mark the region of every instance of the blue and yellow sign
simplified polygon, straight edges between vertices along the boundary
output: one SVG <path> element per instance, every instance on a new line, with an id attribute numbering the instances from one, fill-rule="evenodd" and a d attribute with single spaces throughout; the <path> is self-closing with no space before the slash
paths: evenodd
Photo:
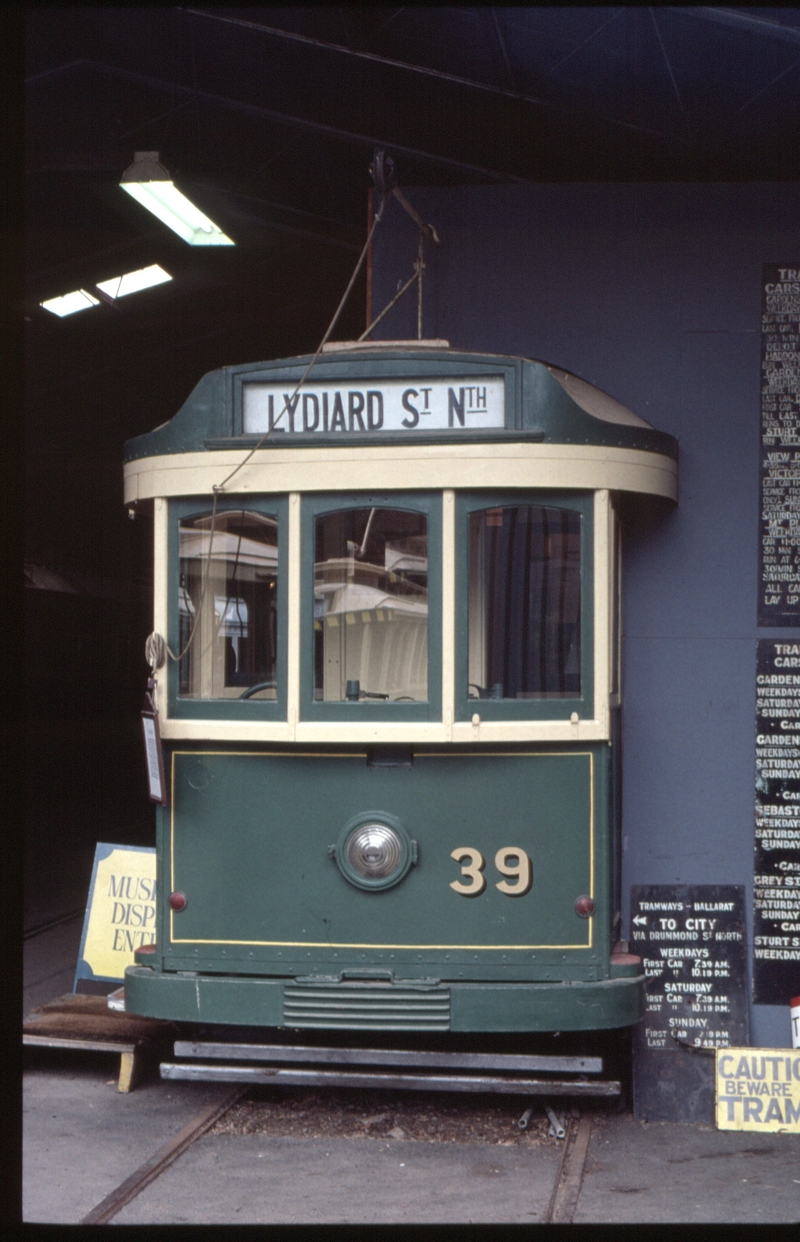
<path id="1" fill-rule="evenodd" d="M 716 1112 L 718 1129 L 775 1132 L 800 1133 L 800 1049 L 717 1048 L 716 1053 Z"/>
<path id="2" fill-rule="evenodd" d="M 78 979 L 93 979 L 123 982 L 125 968 L 134 963 L 134 950 L 155 940 L 156 920 L 156 851 L 152 848 L 97 843 L 73 991 L 77 989 Z"/>

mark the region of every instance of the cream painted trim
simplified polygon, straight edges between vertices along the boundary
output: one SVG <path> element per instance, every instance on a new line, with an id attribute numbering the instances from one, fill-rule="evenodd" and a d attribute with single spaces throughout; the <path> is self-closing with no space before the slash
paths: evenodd
<path id="1" fill-rule="evenodd" d="M 456 568 L 456 533 L 455 494 L 452 489 L 445 489 L 442 498 L 442 701 L 442 718 L 448 741 L 451 737 L 455 710 L 456 606 L 455 578 Z"/>
<path id="2" fill-rule="evenodd" d="M 160 718 L 160 732 L 163 739 L 170 740 L 218 741 L 229 742 L 290 742 L 294 740 L 293 732 L 286 722 L 278 721 L 241 722 L 233 720 L 165 718 L 162 710 Z"/>
<path id="3" fill-rule="evenodd" d="M 327 722 L 306 722 L 298 722 L 294 739 L 299 743 L 336 743 L 340 745 L 382 743 L 438 743 L 450 740 L 445 726 L 438 722 L 419 722 L 397 723 L 380 721 L 358 724 L 351 724 L 345 721 Z"/>
<path id="4" fill-rule="evenodd" d="M 457 743 L 534 742 L 570 742 L 607 740 L 608 733 L 599 720 L 579 720 L 575 725 L 570 720 L 510 721 L 481 721 L 477 726 L 468 721 L 454 723 L 452 731 L 452 741 Z"/>
<path id="5" fill-rule="evenodd" d="M 288 536 L 287 611 L 287 718 L 290 737 L 294 738 L 294 730 L 300 716 L 301 613 L 301 510 L 299 493 L 291 492 L 289 500 Z"/>
<path id="6" fill-rule="evenodd" d="M 616 503 L 616 497 L 612 497 L 609 512 L 609 537 L 610 543 L 609 566 L 609 598 L 612 602 L 611 609 L 611 625 L 609 629 L 609 707 L 619 707 L 622 689 L 622 562 L 620 536 L 620 516 Z M 616 688 L 614 682 L 614 667 L 616 663 Z"/>
<path id="7" fill-rule="evenodd" d="M 243 722 L 200 719 L 166 719 L 161 715 L 161 736 L 167 740 L 183 740 L 254 743 L 291 742 L 312 744 L 327 743 L 344 746 L 378 744 L 444 743 L 549 742 L 571 743 L 607 740 L 607 734 L 597 720 L 582 720 L 575 726 L 569 721 L 545 721 L 483 722 L 477 727 L 468 722 L 456 722 L 448 729 L 444 724 L 417 722 L 401 724 L 378 722 L 355 725 L 342 721 L 329 723 L 299 722 L 293 729 L 284 721 Z"/>
<path id="8" fill-rule="evenodd" d="M 153 541 L 153 631 L 162 635 L 166 641 L 169 632 L 168 601 L 168 542 L 169 538 L 168 503 L 165 499 L 156 498 L 154 504 Z M 155 673 L 157 700 L 160 723 L 165 719 L 167 710 L 167 684 L 168 668 L 171 661 L 168 654 L 164 665 Z"/>
<path id="9" fill-rule="evenodd" d="M 610 580 L 612 541 L 610 537 L 611 505 L 608 490 L 602 489 L 594 493 L 593 509 L 594 513 L 594 591 L 594 714 L 607 737 L 609 726 L 610 662 L 610 607 L 609 584 Z"/>
<path id="10" fill-rule="evenodd" d="M 430 445 L 394 443 L 388 446 L 260 449 L 237 475 L 233 494 L 339 490 L 353 491 L 415 489 L 555 488 L 641 492 L 677 500 L 677 463 L 664 455 L 639 450 L 585 445 L 540 444 L 515 442 Z M 157 496 L 207 495 L 244 456 L 244 450 L 215 450 L 137 459 L 125 465 L 125 504 Z"/>
<path id="11" fill-rule="evenodd" d="M 623 581 L 624 563 L 622 543 L 623 534 L 618 507 L 615 507 L 615 572 L 614 581 L 616 593 L 616 639 L 617 683 L 616 692 L 612 706 L 619 706 L 623 700 L 623 653 L 622 644 L 623 622 Z"/>

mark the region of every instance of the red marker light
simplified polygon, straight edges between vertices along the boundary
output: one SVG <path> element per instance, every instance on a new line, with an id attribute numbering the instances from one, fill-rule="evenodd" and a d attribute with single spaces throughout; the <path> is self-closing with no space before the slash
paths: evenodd
<path id="1" fill-rule="evenodd" d="M 579 917 L 588 918 L 594 913 L 595 907 L 595 903 L 591 897 L 585 895 L 578 898 L 575 902 L 575 910 Z"/>
<path id="2" fill-rule="evenodd" d="M 181 891 L 176 891 L 171 893 L 168 899 L 168 902 L 170 909 L 176 912 L 181 912 L 186 908 L 187 902 L 186 896 Z"/>

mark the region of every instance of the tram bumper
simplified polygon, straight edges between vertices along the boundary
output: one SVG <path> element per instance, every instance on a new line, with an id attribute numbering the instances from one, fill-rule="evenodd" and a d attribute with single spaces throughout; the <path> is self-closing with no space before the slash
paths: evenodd
<path id="1" fill-rule="evenodd" d="M 646 978 L 641 974 L 598 981 L 521 982 L 452 982 L 405 980 L 288 979 L 161 971 L 145 966 L 131 966 L 125 972 L 125 1005 L 128 1012 L 177 1021 L 304 1029 L 336 1029 L 398 1031 L 585 1031 L 632 1026 L 644 1016 Z"/>

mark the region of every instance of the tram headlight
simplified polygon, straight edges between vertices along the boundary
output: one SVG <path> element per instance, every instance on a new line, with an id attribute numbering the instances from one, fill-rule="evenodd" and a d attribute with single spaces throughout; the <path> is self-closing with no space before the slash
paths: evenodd
<path id="1" fill-rule="evenodd" d="M 359 828 L 351 834 L 346 847 L 348 860 L 355 871 L 366 878 L 378 879 L 387 877 L 400 865 L 403 853 L 402 843 L 396 832 L 388 826 L 378 823 L 369 823 Z"/>
<path id="2" fill-rule="evenodd" d="M 360 814 L 343 827 L 336 845 L 329 847 L 329 853 L 335 860 L 343 876 L 357 887 L 369 890 L 386 889 L 400 882 L 417 859 L 417 843 L 411 840 L 400 820 L 386 812 L 366 812 Z"/>

